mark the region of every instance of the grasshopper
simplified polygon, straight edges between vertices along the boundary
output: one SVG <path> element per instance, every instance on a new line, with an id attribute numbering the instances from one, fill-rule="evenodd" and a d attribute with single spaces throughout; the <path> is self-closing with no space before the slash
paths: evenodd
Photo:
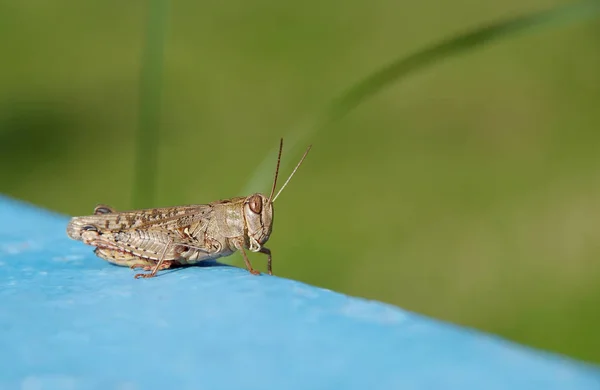
<path id="1" fill-rule="evenodd" d="M 152 272 L 135 274 L 135 278 L 150 278 L 155 276 L 158 271 L 177 266 L 191 265 L 205 260 L 212 260 L 230 255 L 238 250 L 242 253 L 246 267 L 251 274 L 260 275 L 259 271 L 253 269 L 245 249 L 267 255 L 267 271 L 272 276 L 272 255 L 270 250 L 263 246 L 268 240 L 272 231 L 274 211 L 273 204 L 299 168 L 309 151 L 310 145 L 282 187 L 275 193 L 284 139 L 281 139 L 273 183 L 269 197 L 259 193 L 248 196 L 221 200 L 206 204 L 147 209 L 119 212 L 109 206 L 101 204 L 96 206 L 93 215 L 73 217 L 67 225 L 67 234 L 70 238 L 96 247 L 94 251 L 97 256 L 113 264 Z"/>

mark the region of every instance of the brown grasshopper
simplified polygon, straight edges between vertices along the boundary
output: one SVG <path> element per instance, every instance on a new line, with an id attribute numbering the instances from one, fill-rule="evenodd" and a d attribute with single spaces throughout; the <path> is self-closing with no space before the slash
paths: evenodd
<path id="1" fill-rule="evenodd" d="M 192 205 L 118 212 L 109 206 L 99 205 L 94 208 L 94 215 L 73 217 L 67 227 L 67 233 L 70 238 L 97 247 L 94 251 L 97 256 L 117 265 L 143 269 L 152 273 L 136 274 L 135 278 L 147 278 L 154 277 L 158 271 L 175 266 L 187 265 L 231 255 L 237 250 L 241 251 L 248 271 L 255 276 L 261 273 L 253 269 L 245 250 L 266 254 L 268 274 L 272 276 L 272 260 L 271 251 L 263 246 L 268 240 L 272 231 L 273 217 L 273 204 L 303 162 L 311 147 L 308 148 L 284 184 L 274 197 L 283 145 L 283 139 L 281 139 L 272 189 L 269 197 L 259 193 L 244 197 L 237 197 L 200 205 Z"/>

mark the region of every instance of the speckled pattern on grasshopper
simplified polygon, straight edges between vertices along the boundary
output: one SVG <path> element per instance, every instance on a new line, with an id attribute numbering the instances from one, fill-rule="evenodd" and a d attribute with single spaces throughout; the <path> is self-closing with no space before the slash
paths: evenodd
<path id="1" fill-rule="evenodd" d="M 280 143 L 279 152 L 272 188 L 269 197 L 259 193 L 248 196 L 221 200 L 206 204 L 169 207 L 118 212 L 109 206 L 97 205 L 93 215 L 73 217 L 66 228 L 69 237 L 95 247 L 95 254 L 111 263 L 135 269 L 139 268 L 152 272 L 136 274 L 135 278 L 147 278 L 154 277 L 158 271 L 177 266 L 188 265 L 207 260 L 228 256 L 238 250 L 242 253 L 247 269 L 251 274 L 258 275 L 258 271 L 253 268 L 245 250 L 266 254 L 268 274 L 272 275 L 272 260 L 271 251 L 264 246 L 271 234 L 273 223 L 273 204 L 304 160 L 310 149 L 310 145 L 303 156 L 279 191 L 275 193 L 283 143 L 283 138 Z"/>

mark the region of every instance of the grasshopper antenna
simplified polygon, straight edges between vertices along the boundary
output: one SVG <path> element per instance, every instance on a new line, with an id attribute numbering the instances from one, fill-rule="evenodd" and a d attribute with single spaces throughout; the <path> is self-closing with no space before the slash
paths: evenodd
<path id="1" fill-rule="evenodd" d="M 309 146 L 296 166 L 286 181 L 276 194 L 271 200 L 271 198 L 275 189 L 275 181 L 276 181 L 279 168 L 280 160 L 282 149 L 283 143 L 283 139 L 281 139 L 279 155 L 277 165 L 274 183 L 269 201 L 273 204 L 277 198 L 289 182 L 305 159 L 312 146 L 312 145 Z"/>
<path id="2" fill-rule="evenodd" d="M 281 158 L 283 145 L 283 138 L 281 138 L 280 143 L 279 151 L 276 168 L 274 178 L 272 189 L 269 198 L 269 203 L 272 203 L 271 199 L 273 199 L 273 195 L 275 191 L 277 181 Z"/>

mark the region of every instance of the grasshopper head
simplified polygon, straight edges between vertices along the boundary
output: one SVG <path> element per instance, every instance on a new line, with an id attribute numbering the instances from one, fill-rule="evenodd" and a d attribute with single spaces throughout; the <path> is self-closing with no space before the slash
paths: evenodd
<path id="1" fill-rule="evenodd" d="M 271 234 L 273 221 L 273 203 L 264 195 L 257 193 L 246 198 L 244 202 L 244 213 L 245 223 L 250 244 L 250 250 L 257 251 L 261 248 L 263 244 L 267 242 Z"/>

